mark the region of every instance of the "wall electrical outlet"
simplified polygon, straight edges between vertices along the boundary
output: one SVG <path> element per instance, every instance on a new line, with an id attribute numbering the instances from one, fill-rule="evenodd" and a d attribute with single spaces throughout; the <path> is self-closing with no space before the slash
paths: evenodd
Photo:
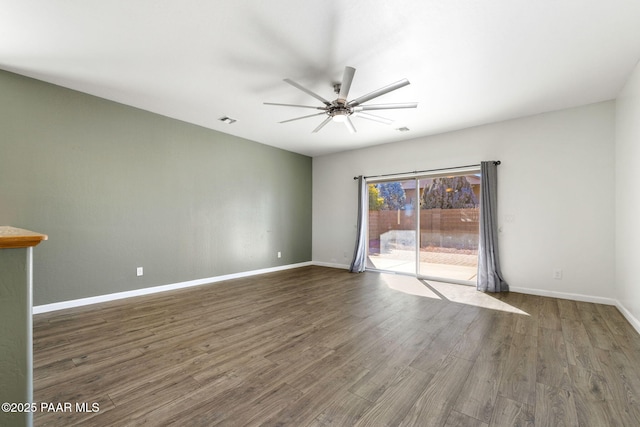
<path id="1" fill-rule="evenodd" d="M 553 272 L 553 278 L 557 280 L 561 280 L 562 278 L 562 273 L 563 275 L 562 269 L 554 269 Z"/>
<path id="2" fill-rule="evenodd" d="M 136 272 L 137 276 L 143 276 L 143 267 L 137 267 Z"/>
<path id="3" fill-rule="evenodd" d="M 277 258 L 281 258 L 282 256 L 281 252 L 279 250 L 277 253 Z"/>

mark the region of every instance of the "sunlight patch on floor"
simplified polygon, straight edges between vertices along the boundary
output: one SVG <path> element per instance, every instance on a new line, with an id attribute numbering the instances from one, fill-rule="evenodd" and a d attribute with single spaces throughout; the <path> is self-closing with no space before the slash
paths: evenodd
<path id="1" fill-rule="evenodd" d="M 403 275 L 385 274 L 383 279 L 389 288 L 408 294 L 437 299 L 441 299 L 438 295 L 416 278 L 411 276 Z"/>
<path id="2" fill-rule="evenodd" d="M 476 306 L 496 310 L 529 316 L 529 314 L 501 300 L 496 298 L 490 294 L 477 291 L 475 287 L 432 281 L 427 281 L 427 285 L 436 292 L 440 294 L 449 301 Z"/>
<path id="3" fill-rule="evenodd" d="M 443 299 L 458 303 L 523 315 L 529 315 L 529 314 L 501 300 L 496 298 L 490 294 L 477 291 L 475 287 L 471 286 L 432 281 L 421 280 L 411 276 L 403 275 L 386 274 L 382 273 L 383 280 L 390 289 L 408 294 L 436 299 Z"/>

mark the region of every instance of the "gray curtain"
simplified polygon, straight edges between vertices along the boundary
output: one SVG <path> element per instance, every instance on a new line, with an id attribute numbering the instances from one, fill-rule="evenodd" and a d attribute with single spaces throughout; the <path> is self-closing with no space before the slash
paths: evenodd
<path id="1" fill-rule="evenodd" d="M 497 166 L 499 162 L 491 161 L 481 162 L 481 191 L 480 214 L 480 230 L 477 283 L 477 290 L 484 292 L 499 292 L 508 291 L 509 287 L 502 275 L 500 267 L 498 247 L 497 218 Z"/>
<path id="2" fill-rule="evenodd" d="M 356 241 L 353 259 L 351 263 L 349 271 L 352 272 L 364 272 L 366 264 L 366 221 L 368 209 L 368 190 L 366 180 L 362 175 L 358 177 L 358 207 L 357 230 Z"/>

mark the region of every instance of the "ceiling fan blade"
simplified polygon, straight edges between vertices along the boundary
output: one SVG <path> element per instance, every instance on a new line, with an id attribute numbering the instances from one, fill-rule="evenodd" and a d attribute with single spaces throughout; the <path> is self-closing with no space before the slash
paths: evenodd
<path id="1" fill-rule="evenodd" d="M 357 106 L 365 102 L 405 86 L 411 84 L 407 79 L 403 79 L 382 88 L 376 90 L 353 100 L 347 103 L 350 106 Z"/>
<path id="2" fill-rule="evenodd" d="M 338 100 L 346 102 L 348 95 L 353 79 L 356 70 L 352 67 L 346 65 L 343 75 L 342 81 L 340 87 L 340 91 L 338 96 Z"/>
<path id="3" fill-rule="evenodd" d="M 346 126 L 350 133 L 355 133 L 357 132 L 350 118 L 351 117 L 345 116 L 346 120 L 344 122 L 345 126 Z"/>
<path id="4" fill-rule="evenodd" d="M 333 119 L 329 116 L 318 126 L 312 131 L 312 133 L 316 133 L 323 127 Z"/>
<path id="5" fill-rule="evenodd" d="M 329 101 L 312 91 L 306 88 L 294 81 L 290 79 L 284 79 L 284 81 L 302 91 L 310 95 L 324 103 L 327 106 L 331 104 Z"/>
<path id="6" fill-rule="evenodd" d="M 416 101 L 411 103 L 401 103 L 383 104 L 379 104 L 363 105 L 354 107 L 354 111 L 358 112 L 359 111 L 375 110 L 392 109 L 416 108 L 418 104 Z"/>
<path id="7" fill-rule="evenodd" d="M 307 108 L 323 110 L 326 108 L 322 107 L 310 106 L 305 105 L 291 104 L 277 103 L 265 102 L 262 104 L 267 105 L 281 106 L 294 107 Z"/>
<path id="8" fill-rule="evenodd" d="M 286 120 L 279 122 L 280 123 L 285 123 L 302 119 L 313 117 L 326 114 L 325 112 L 320 112 L 322 113 L 318 113 L 304 116 Z"/>
<path id="9" fill-rule="evenodd" d="M 353 114 L 357 117 L 382 123 L 387 125 L 393 123 L 393 120 L 363 112 L 358 112 Z"/>

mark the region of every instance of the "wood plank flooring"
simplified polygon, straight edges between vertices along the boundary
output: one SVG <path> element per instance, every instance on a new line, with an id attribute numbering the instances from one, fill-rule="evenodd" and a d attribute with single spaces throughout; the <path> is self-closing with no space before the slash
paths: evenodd
<path id="1" fill-rule="evenodd" d="M 36 412 L 35 426 L 246 426 L 640 426 L 640 336 L 614 307 L 512 293 L 494 296 L 476 292 L 474 288 L 420 281 L 414 278 L 368 272 L 360 274 L 314 266 L 40 315 L 34 318 L 35 402 L 72 403 L 73 411 Z M 75 404 L 98 403 L 99 412 L 76 411 Z"/>

